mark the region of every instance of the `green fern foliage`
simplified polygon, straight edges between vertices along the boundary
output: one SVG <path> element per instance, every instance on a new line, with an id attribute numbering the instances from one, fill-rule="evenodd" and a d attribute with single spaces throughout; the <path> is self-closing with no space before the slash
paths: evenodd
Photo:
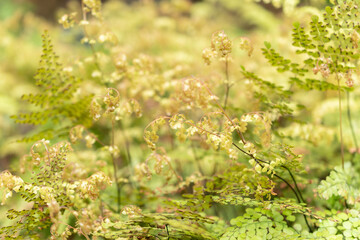
<path id="1" fill-rule="evenodd" d="M 59 214 L 59 206 L 68 206 L 71 202 L 68 196 L 65 195 L 66 190 L 61 179 L 61 171 L 63 170 L 67 152 L 69 146 L 65 144 L 61 146 L 57 146 L 57 152 L 55 157 L 47 160 L 47 164 L 43 165 L 41 170 L 33 180 L 33 184 L 27 184 L 22 181 L 16 181 L 13 190 L 20 193 L 22 198 L 26 201 L 33 204 L 31 208 L 18 211 L 19 210 L 10 209 L 7 214 L 7 219 L 17 219 L 17 223 L 0 229 L 0 236 L 6 236 L 6 239 L 24 239 L 18 235 L 22 234 L 28 237 L 27 239 L 40 239 L 40 238 L 36 231 L 39 229 L 49 228 L 52 223 L 50 215 L 55 215 Z M 11 175 L 2 173 L 1 181 L 9 183 L 11 179 L 18 179 Z M 40 164 L 40 158 L 44 157 L 32 151 L 34 159 L 35 157 Z M 54 189 L 61 191 L 55 193 Z M 39 146 L 42 143 L 38 143 Z"/>
<path id="2" fill-rule="evenodd" d="M 315 67 L 320 64 L 326 64 L 330 72 L 330 73 L 341 72 L 346 72 L 353 68 L 351 62 L 358 59 L 360 55 L 357 53 L 359 28 L 358 23 L 354 22 L 356 14 L 359 14 L 357 9 L 353 5 L 350 1 L 345 8 L 339 6 L 331 7 L 327 7 L 325 12 L 323 21 L 317 16 L 313 16 L 310 25 L 311 31 L 306 35 L 304 28 L 298 23 L 294 24 L 293 37 L 293 45 L 300 48 L 297 52 L 299 54 L 305 53 L 310 57 L 303 62 L 311 67 Z M 348 11 L 352 13 L 349 18 L 342 18 Z M 326 60 L 318 61 L 321 57 Z"/>
<path id="3" fill-rule="evenodd" d="M 284 72 L 289 71 L 295 74 L 297 74 L 304 77 L 304 73 L 308 72 L 308 70 L 300 67 L 298 63 L 292 63 L 290 59 L 286 59 L 283 57 L 272 48 L 271 49 L 271 44 L 267 42 L 265 42 L 265 48 L 262 48 L 263 54 L 272 66 L 276 67 L 278 72 Z"/>
<path id="4" fill-rule="evenodd" d="M 360 175 L 354 167 L 350 163 L 346 163 L 344 170 L 340 167 L 336 167 L 325 180 L 321 181 L 321 182 L 318 188 L 318 192 L 321 197 L 327 200 L 333 197 L 339 197 L 345 199 L 348 204 L 353 205 L 360 202 L 360 191 L 359 187 L 360 181 Z"/>
<path id="5" fill-rule="evenodd" d="M 264 55 L 272 66 L 276 67 L 279 72 L 289 72 L 295 75 L 289 79 L 291 84 L 295 84 L 301 88 L 307 90 L 315 89 L 323 91 L 328 90 L 335 90 L 339 87 L 329 82 L 322 82 L 322 80 L 306 77 L 305 74 L 310 75 L 310 69 L 316 75 L 321 72 L 321 78 L 326 79 L 333 75 L 338 81 L 344 78 L 348 88 L 341 86 L 342 89 L 347 90 L 353 85 L 353 79 L 352 75 L 358 63 L 357 63 L 360 56 L 359 50 L 360 28 L 360 24 L 357 19 L 360 14 L 358 7 L 358 1 L 339 1 L 339 4 L 327 7 L 322 17 L 313 15 L 310 24 L 310 29 L 306 28 L 299 23 L 294 23 L 292 32 L 293 46 L 297 47 L 296 54 L 304 55 L 305 59 L 301 64 L 293 62 L 289 59 L 285 58 L 275 51 L 268 42 L 265 42 L 265 48 L 262 49 Z"/>
<path id="6" fill-rule="evenodd" d="M 102 4 L 100 0 L 82 0 L 80 5 L 71 5 L 76 12 L 66 14 L 59 20 L 75 37 L 82 28 L 84 42 L 93 54 L 74 68 L 62 66 L 47 32 L 42 35 L 42 55 L 35 78 L 38 92 L 26 94 L 21 98 L 32 108 L 13 117 L 17 123 L 35 125 L 37 133 L 22 140 L 37 141 L 19 163 L 20 177 L 9 171 L 0 172 L 0 187 L 1 205 L 8 205 L 0 211 L 8 218 L 0 227 L 0 239 L 88 239 L 104 239 L 225 240 L 360 239 L 360 177 L 357 159 L 358 147 L 350 148 L 350 141 L 356 142 L 356 136 L 346 140 L 343 150 L 346 159 L 353 151 L 352 163 L 329 170 L 326 164 L 332 165 L 339 154 L 338 148 L 326 144 L 336 144 L 335 121 L 327 118 L 328 108 L 333 108 L 334 91 L 338 91 L 340 116 L 345 115 L 341 109 L 341 92 L 359 92 L 352 89 L 360 55 L 359 0 L 349 1 L 344 0 L 326 8 L 323 15 L 310 17 L 308 26 L 302 22 L 289 25 L 290 49 L 276 50 L 269 42 L 257 53 L 258 35 L 241 36 L 240 48 L 247 51 L 246 60 L 237 58 L 234 41 L 224 31 L 217 31 L 212 35 L 211 46 L 203 51 L 203 59 L 213 67 L 201 74 L 195 71 L 203 68 L 194 64 L 199 58 L 190 59 L 181 50 L 194 50 L 203 43 L 202 39 L 196 42 L 194 49 L 171 47 L 176 53 L 163 54 L 160 50 L 169 48 L 172 38 L 177 45 L 183 41 L 181 33 L 193 36 L 201 26 L 214 26 L 207 21 L 215 14 L 201 8 L 212 4 L 224 8 L 226 13 L 246 13 L 250 8 L 257 9 L 256 14 L 245 17 L 261 23 L 260 13 L 270 13 L 276 7 L 283 8 L 285 13 L 294 10 L 300 0 L 247 0 L 248 5 L 236 0 L 180 1 L 145 1 L 134 6 L 142 8 L 141 17 L 146 16 L 146 23 L 133 19 L 144 42 L 131 42 L 131 48 L 125 44 L 127 37 L 117 30 L 107 32 L 113 27 L 105 25 L 105 16 L 110 16 L 119 9 L 134 9 L 131 4 L 108 1 L 105 15 L 101 13 Z M 278 79 L 266 72 L 264 77 L 246 70 L 258 68 L 245 62 L 250 58 L 263 57 L 278 73 Z M 57 140 L 69 135 L 72 143 L 83 141 L 73 154 L 70 142 L 62 142 L 52 145 L 47 139 Z M 81 85 L 92 86 L 97 96 L 85 92 Z M 327 91 L 316 95 L 314 102 L 310 90 Z M 94 82 L 84 84 L 78 74 Z M 330 175 L 318 184 L 317 177 L 326 175 Z M 12 197 L 23 200 L 8 204 Z M 189 27 L 194 15 L 200 18 Z M 150 25 L 155 28 L 156 34 L 146 29 Z M 350 101 L 348 101 L 348 118 L 350 123 Z M 163 30 L 172 35 L 164 39 Z M 299 137 L 308 142 L 297 142 Z M 152 46 L 157 40 L 161 44 Z"/>
<path id="7" fill-rule="evenodd" d="M 101 231 L 95 235 L 103 237 L 107 239 L 173 239 L 179 240 L 184 239 L 188 240 L 197 239 L 209 239 L 216 239 L 211 233 L 206 230 L 204 224 L 206 223 L 210 224 L 214 221 L 201 215 L 191 211 L 185 211 L 179 210 L 175 212 L 163 213 L 142 213 L 140 209 L 134 206 L 125 206 L 122 211 L 122 219 L 118 221 L 114 222 L 107 220 L 103 223 Z"/>
<path id="8" fill-rule="evenodd" d="M 287 103 L 291 95 L 291 91 L 284 90 L 283 87 L 262 79 L 252 72 L 246 71 L 244 67 L 242 67 L 242 73 L 245 78 L 252 84 L 252 90 L 254 93 L 254 98 L 258 99 L 261 111 L 267 111 L 277 113 L 281 115 L 292 115 L 293 109 Z"/>
<path id="9" fill-rule="evenodd" d="M 338 88 L 338 86 L 337 86 L 334 84 L 333 83 L 315 79 L 308 78 L 301 80 L 300 78 L 296 77 L 291 77 L 289 80 L 290 83 L 293 84 L 297 85 L 300 89 L 307 90 L 315 90 L 322 91 L 333 90 L 337 90 Z M 348 91 L 352 91 L 353 89 L 349 87 L 343 86 L 340 87 L 343 90 Z"/>
<path id="10" fill-rule="evenodd" d="M 3 191 L 3 199 L 2 204 L 15 193 L 20 194 L 21 198 L 29 204 L 29 207 L 22 210 L 9 209 L 7 213 L 7 218 L 14 221 L 11 225 L 0 228 L 0 237 L 3 239 L 45 239 L 45 235 L 41 234 L 41 230 L 43 229 L 51 233 L 51 239 L 66 239 L 75 232 L 86 236 L 90 230 L 94 226 L 88 213 L 94 214 L 93 210 L 85 210 L 84 203 L 88 204 L 97 198 L 101 190 L 111 183 L 110 179 L 101 172 L 95 173 L 86 179 L 77 179 L 72 176 L 68 180 L 64 173 L 64 170 L 68 163 L 67 155 L 72 149 L 69 143 L 63 142 L 50 146 L 49 141 L 41 140 L 34 144 L 32 148 L 29 156 L 24 156 L 31 159 L 34 176 L 29 181 L 25 181 L 7 171 L 0 173 L 0 186 Z M 71 226 L 68 222 L 71 215 L 76 218 L 78 226 Z M 87 222 L 88 226 L 84 229 L 82 222 Z"/>
<path id="11" fill-rule="evenodd" d="M 305 203 L 296 203 L 294 199 L 277 198 L 273 200 L 262 201 L 258 201 L 247 197 L 243 197 L 238 195 L 231 195 L 227 196 L 218 197 L 218 196 L 213 197 L 214 202 L 226 205 L 242 206 L 252 208 L 271 209 L 274 211 L 282 212 L 286 210 L 284 213 L 299 214 L 306 215 L 311 217 L 315 219 L 322 219 L 323 217 L 318 214 L 314 213 L 311 208 L 305 206 Z"/>
<path id="12" fill-rule="evenodd" d="M 25 113 L 21 113 L 12 117 L 16 123 L 35 125 L 45 125 L 51 122 L 53 125 L 62 127 L 55 129 L 49 129 L 43 130 L 33 136 L 22 139 L 27 142 L 39 140 L 43 138 L 50 139 L 57 135 L 67 135 L 68 128 L 63 125 L 67 124 L 70 126 L 81 124 L 88 127 L 91 123 L 91 119 L 89 115 L 89 106 L 93 96 L 91 95 L 79 96 L 77 92 L 81 83 L 81 79 L 72 75 L 71 71 L 66 71 L 63 66 L 59 61 L 59 56 L 54 52 L 52 43 L 47 31 L 42 35 L 43 41 L 40 65 L 34 78 L 39 89 L 39 93 L 33 94 L 32 93 L 23 95 L 22 99 L 41 109 L 41 110 Z"/>
<path id="13" fill-rule="evenodd" d="M 314 234 L 315 239 L 325 239 L 344 240 L 342 239 L 349 240 L 354 240 L 359 239 L 360 233 L 360 214 L 358 210 L 353 209 L 345 212 L 336 212 L 335 210 L 331 211 L 326 211 L 327 219 L 321 221 L 318 230 Z"/>
<path id="14" fill-rule="evenodd" d="M 283 215 L 278 212 L 259 208 L 247 208 L 245 214 L 231 220 L 232 227 L 229 227 L 224 234 L 220 239 L 224 240 L 257 239 L 259 240 L 264 239 L 298 239 L 299 235 L 294 229 L 288 226 Z M 286 215 L 286 220 L 292 222 L 296 220 L 295 216 L 291 215 L 291 211 L 284 211 L 285 217 Z"/>

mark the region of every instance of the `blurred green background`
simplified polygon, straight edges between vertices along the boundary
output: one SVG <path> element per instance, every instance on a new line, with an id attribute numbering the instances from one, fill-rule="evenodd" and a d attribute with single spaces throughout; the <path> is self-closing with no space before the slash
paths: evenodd
<path id="1" fill-rule="evenodd" d="M 141 53 L 148 54 L 154 57 L 161 57 L 165 67 L 181 66 L 183 70 L 182 77 L 198 73 L 205 77 L 213 78 L 221 73 L 223 67 L 213 68 L 204 65 L 201 58 L 202 50 L 209 45 L 210 38 L 213 32 L 223 30 L 233 39 L 243 36 L 250 37 L 255 47 L 254 54 L 251 59 L 245 57 L 246 53 L 238 50 L 233 53 L 236 60 L 231 69 L 233 77 L 237 78 L 240 65 L 244 65 L 248 70 L 260 73 L 265 73 L 269 79 L 276 79 L 280 82 L 286 82 L 286 76 L 277 76 L 275 71 L 267 64 L 261 53 L 261 49 L 264 40 L 271 41 L 280 53 L 291 54 L 292 49 L 289 42 L 293 21 L 306 21 L 311 15 L 329 3 L 323 0 L 308 0 L 300 1 L 296 7 L 297 14 L 293 14 L 296 9 L 275 6 L 269 1 L 231 0 L 183 0 L 155 1 L 149 0 L 135 1 L 108 0 L 103 2 L 103 11 L 106 24 L 116 35 L 119 41 L 119 51 L 126 52 L 130 58 L 134 58 Z M 22 143 L 16 143 L 16 140 L 35 130 L 34 126 L 16 125 L 9 116 L 21 112 L 26 111 L 29 105 L 19 99 L 23 94 L 37 91 L 33 79 L 38 63 L 41 52 L 41 35 L 44 29 L 48 29 L 54 41 L 55 48 L 66 66 L 91 55 L 90 48 L 79 43 L 84 34 L 80 30 L 63 30 L 57 20 L 63 14 L 78 10 L 80 1 L 62 0 L 1 0 L 0 5 L 0 53 L 0 126 L 2 130 L 0 134 L 0 169 L 7 169 L 12 161 L 18 159 L 27 152 L 29 145 Z M 107 49 L 99 47 L 97 50 L 106 54 Z M 234 97 L 233 102 L 238 101 Z"/>
<path id="2" fill-rule="evenodd" d="M 160 115 L 173 114 L 171 98 L 176 91 L 174 82 L 190 76 L 194 76 L 208 80 L 217 96 L 223 97 L 224 64 L 219 62 L 207 67 L 202 58 L 202 49 L 209 47 L 212 34 L 217 31 L 223 30 L 234 42 L 229 74 L 234 84 L 230 94 L 228 111 L 234 116 L 238 117 L 257 108 L 250 84 L 245 81 L 240 70 L 241 66 L 267 80 L 289 89 L 289 75 L 276 72 L 262 55 L 261 49 L 267 40 L 282 55 L 289 59 L 300 60 L 292 44 L 291 35 L 294 22 L 308 23 L 312 14 L 318 14 L 330 2 L 323 0 L 283 1 L 284 5 L 273 4 L 280 1 L 230 0 L 150 0 L 134 1 L 109 0 L 103 2 L 104 25 L 100 25 L 95 22 L 89 29 L 89 33 L 97 34 L 106 28 L 114 33 L 118 42 L 114 45 L 95 45 L 103 68 L 108 74 L 113 70 L 109 66 L 115 53 L 125 53 L 130 66 L 135 68 L 136 62 L 149 63 L 152 70 L 148 73 L 130 76 L 131 88 L 120 82 L 115 86 L 124 96 L 139 97 L 144 109 L 143 117 L 139 119 L 124 119 L 122 129 L 117 129 L 116 140 L 122 147 L 127 135 L 133 163 L 123 164 L 122 173 L 125 177 L 133 173 L 128 171 L 127 164 L 133 169 L 138 164 L 144 162 L 150 152 L 142 138 L 143 131 L 146 125 Z M 41 126 L 17 125 L 10 117 L 15 114 L 30 111 L 33 107 L 20 99 L 22 95 L 39 91 L 35 85 L 33 77 L 36 72 L 41 53 L 41 35 L 47 28 L 54 44 L 54 48 L 65 67 L 77 66 L 84 81 L 80 91 L 96 94 L 103 93 L 106 85 L 94 76 L 94 66 L 90 65 L 92 53 L 89 45 L 79 43 L 84 36 L 82 29 L 63 29 L 58 20 L 63 14 L 79 11 L 81 1 L 67 0 L 0 0 L 0 170 L 10 169 L 16 172 L 21 156 L 28 153 L 32 143 L 18 143 L 17 140 L 40 129 L 51 128 L 56 126 Z M 313 196 L 312 188 L 323 178 L 327 176 L 331 168 L 340 163 L 338 128 L 337 95 L 336 91 L 306 91 L 297 89 L 291 100 L 306 107 L 302 110 L 294 113 L 294 118 L 306 124 L 295 124 L 278 121 L 279 131 L 287 137 L 276 139 L 294 145 L 296 153 L 304 155 L 302 162 L 309 174 L 298 181 L 302 187 L 308 185 L 306 196 Z M 178 170 L 185 179 L 201 167 L 206 175 L 210 175 L 226 167 L 224 154 L 201 146 L 197 153 L 199 159 L 194 159 L 191 143 L 180 143 L 173 139 L 174 133 L 168 133 L 159 140 L 168 148 Z M 107 158 L 91 150 L 87 150 L 81 145 L 83 151 L 78 153 L 76 163 L 85 168 L 96 168 L 99 161 Z M 351 94 L 350 100 L 354 126 L 358 136 L 359 116 L 359 92 L 356 88 Z M 91 130 L 103 140 L 109 143 L 110 122 L 100 121 Z M 346 156 L 349 159 L 351 151 L 356 151 L 348 123 L 344 119 L 344 133 Z M 249 57 L 246 51 L 241 51 L 238 40 L 242 37 L 250 39 L 254 47 L 253 55 Z M 202 114 L 201 109 L 195 113 L 186 112 L 197 119 Z M 130 196 L 126 201 L 131 202 L 131 191 L 124 188 Z M 228 219 L 234 213 L 227 211 Z M 348 111 L 344 106 L 343 115 Z M 359 77 L 354 76 L 356 84 Z M 146 84 L 139 86 L 141 81 Z"/>

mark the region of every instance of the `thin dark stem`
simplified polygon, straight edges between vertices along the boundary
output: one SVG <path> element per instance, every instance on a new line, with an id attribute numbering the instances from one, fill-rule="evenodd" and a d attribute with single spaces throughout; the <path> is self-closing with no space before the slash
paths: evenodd
<path id="1" fill-rule="evenodd" d="M 282 167 L 286 169 L 287 169 L 291 177 L 294 182 L 295 187 L 297 190 L 297 191 L 292 187 L 290 183 L 283 178 L 276 174 L 273 175 L 278 178 L 284 182 L 292 191 L 295 195 L 298 202 L 299 203 L 303 202 L 306 203 L 304 200 L 300 190 L 299 189 L 296 182 L 295 178 L 291 172 L 287 167 L 283 166 Z M 256 158 L 256 157 L 240 148 L 237 144 L 233 143 L 231 144 L 236 147 L 239 150 L 250 157 L 256 161 L 256 163 L 263 167 L 262 163 L 269 164 L 269 162 Z M 305 222 L 310 232 L 313 232 L 313 230 L 310 225 L 305 214 L 303 214 Z"/>
<path id="2" fill-rule="evenodd" d="M 213 100 L 216 104 L 225 117 L 230 121 L 228 122 L 231 122 L 233 126 L 235 126 L 234 122 L 232 120 L 221 105 L 216 99 L 215 97 Z M 236 129 L 236 131 L 238 134 L 240 138 L 243 143 L 243 144 L 247 144 L 246 143 L 245 139 L 242 133 L 239 129 Z M 205 88 L 211 96 L 215 96 L 210 89 L 210 88 L 206 87 L 208 86 L 206 85 L 200 80 L 200 81 Z"/>
<path id="3" fill-rule="evenodd" d="M 111 204 L 110 206 L 107 202 L 106 204 L 106 201 L 101 200 L 112 212 L 116 212 L 116 211 L 112 206 L 111 208 Z"/>
<path id="4" fill-rule="evenodd" d="M 130 143 L 125 133 L 123 125 L 121 121 L 119 121 L 119 126 L 125 142 L 125 147 L 127 158 L 128 164 L 131 165 L 132 161 L 132 159 L 130 149 Z M 131 170 L 130 168 L 129 170 Z"/>
<path id="5" fill-rule="evenodd" d="M 192 150 L 195 160 L 197 166 L 199 171 L 201 174 L 202 175 L 204 175 L 204 173 L 201 166 L 200 162 L 199 162 L 200 160 L 197 155 L 196 153 L 196 149 L 192 141 L 191 146 Z"/>
<path id="6" fill-rule="evenodd" d="M 170 240 L 170 236 L 168 228 L 168 224 L 165 225 L 166 229 L 168 238 L 166 239 Z"/>
<path id="7" fill-rule="evenodd" d="M 301 203 L 301 201 L 298 194 L 294 188 L 293 188 L 289 182 L 288 182 L 283 178 L 276 174 L 273 175 L 281 180 L 292 190 L 296 197 L 298 202 Z"/>
<path id="8" fill-rule="evenodd" d="M 226 74 L 225 82 L 225 96 L 224 103 L 223 107 L 224 111 L 226 110 L 228 101 L 230 86 L 229 77 L 229 66 L 228 57 L 226 57 L 225 64 L 225 76 Z"/>
<path id="9" fill-rule="evenodd" d="M 287 170 L 294 183 L 296 189 L 298 194 L 299 194 L 300 198 L 302 201 L 302 202 L 306 203 L 299 188 L 296 180 L 294 176 L 290 170 L 290 169 L 285 166 L 280 166 L 283 168 Z M 252 158 L 258 162 L 262 162 L 263 163 L 268 164 L 270 163 L 264 160 L 262 160 L 258 158 L 257 158 L 251 154 L 250 154 L 242 149 L 240 147 L 233 143 L 234 146 L 239 150 Z M 296 190 L 294 193 L 296 194 Z M 299 203 L 301 202 L 300 200 Z"/>
<path id="10" fill-rule="evenodd" d="M 343 138 L 342 121 L 342 114 L 341 97 L 340 80 L 338 76 L 338 74 L 336 74 L 336 77 L 338 85 L 338 90 L 339 108 L 339 112 L 340 130 L 340 135 L 341 149 L 341 153 L 342 167 L 344 170 L 344 149 Z"/>
<path id="11" fill-rule="evenodd" d="M 349 100 L 349 95 L 350 95 L 348 91 L 346 91 L 347 99 L 347 115 L 351 131 L 352 135 L 356 150 L 355 151 L 352 157 L 351 161 L 353 161 L 353 159 L 355 156 L 358 150 L 359 149 L 357 140 L 354 129 L 351 116 L 351 112 Z"/>
<path id="12" fill-rule="evenodd" d="M 290 170 L 290 169 L 285 166 L 280 166 L 283 168 L 287 170 L 294 183 L 296 189 L 299 194 L 300 197 L 303 203 L 306 203 L 304 199 L 300 190 L 299 190 L 297 182 L 294 176 Z"/>
<path id="13" fill-rule="evenodd" d="M 291 177 L 294 182 L 294 184 L 296 187 L 297 191 L 284 179 L 278 175 L 276 174 L 274 174 L 274 175 L 288 185 L 295 195 L 299 204 L 300 203 L 303 201 L 306 204 L 303 197 L 302 198 L 301 192 L 298 187 L 295 178 L 291 172 L 287 167 L 283 166 L 282 167 L 286 169 L 287 169 Z M 262 167 L 263 167 L 262 163 L 266 164 L 270 164 L 270 162 L 268 161 L 262 160 L 258 158 L 257 158 L 252 154 L 247 152 L 241 148 L 235 143 L 233 141 L 232 145 L 238 149 L 238 150 L 255 160 L 257 164 L 258 164 Z M 307 218 L 305 214 L 303 214 L 305 221 L 308 227 L 310 232 L 312 232 L 313 231 L 308 222 Z M 210 131 L 205 130 L 201 128 L 199 128 L 205 132 L 218 136 L 220 136 L 219 135 Z M 218 104 L 219 108 L 221 109 L 225 116 L 227 116 L 226 113 L 222 107 Z M 197 126 L 189 122 L 187 123 L 191 125 L 197 127 Z M 208 88 L 209 93 L 212 95 L 211 91 Z M 149 123 L 148 127 L 150 125 Z M 243 142 L 244 144 L 246 143 L 244 142 Z M 300 194 L 301 197 L 299 197 Z"/>
<path id="14" fill-rule="evenodd" d="M 289 188 L 293 191 L 296 196 L 297 199 L 299 203 L 301 203 L 300 199 L 294 188 L 284 179 L 278 175 L 276 174 L 273 175 L 275 176 L 281 180 L 285 183 L 286 183 Z M 311 233 L 313 232 L 313 230 L 310 225 L 305 214 L 303 214 L 304 219 L 306 224 L 308 228 Z"/>
<path id="15" fill-rule="evenodd" d="M 259 159 L 257 158 L 253 155 L 240 148 L 237 144 L 233 143 L 231 144 L 234 146 L 239 150 L 253 159 L 260 162 L 268 164 L 270 163 L 264 160 Z"/>
<path id="16" fill-rule="evenodd" d="M 252 155 L 253 154 L 248 153 L 239 147 L 237 144 L 233 143 L 234 146 L 242 152 L 249 156 L 253 159 L 262 167 L 263 167 L 263 163 L 270 164 L 267 161 L 261 160 Z M 301 203 L 300 197 L 299 196 L 296 190 L 284 179 L 278 175 L 276 174 L 273 175 L 280 179 L 290 187 L 290 188 L 294 193 L 299 203 Z"/>
<path id="17" fill-rule="evenodd" d="M 255 156 L 247 152 L 240 148 L 237 144 L 233 143 L 233 147 L 234 146 L 242 152 L 244 153 L 253 159 L 262 167 L 263 167 L 262 163 L 270 164 L 269 163 L 269 162 L 256 158 Z M 284 179 L 283 178 L 276 174 L 273 175 L 280 179 L 287 184 L 294 193 L 299 203 L 301 203 L 301 201 L 298 195 L 298 194 L 292 186 Z"/>
<path id="18" fill-rule="evenodd" d="M 114 153 L 111 153 L 112 160 L 113 164 L 114 174 L 114 180 L 116 185 L 117 191 L 117 213 L 121 212 L 120 211 L 121 199 L 121 192 L 120 183 L 119 185 L 118 179 L 116 159 L 114 155 Z M 115 119 L 112 119 L 112 127 L 111 142 L 111 146 L 113 150 L 115 146 L 115 140 L 114 142 L 115 134 Z"/>
<path id="19" fill-rule="evenodd" d="M 130 149 L 130 142 L 125 133 L 125 130 L 123 126 L 122 121 L 119 121 L 119 125 L 121 132 L 122 135 L 125 142 L 125 146 L 127 161 L 127 166 L 129 175 L 131 175 L 133 174 L 132 167 L 132 159 Z M 129 180 L 131 184 L 134 189 L 137 189 L 137 185 L 136 184 L 132 179 L 130 176 Z"/>

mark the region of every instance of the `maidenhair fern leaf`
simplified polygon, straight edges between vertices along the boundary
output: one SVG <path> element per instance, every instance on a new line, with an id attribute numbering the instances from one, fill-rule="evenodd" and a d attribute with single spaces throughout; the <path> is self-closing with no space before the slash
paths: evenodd
<path id="1" fill-rule="evenodd" d="M 347 1 L 346 3 L 337 5 L 333 7 L 327 7 L 323 17 L 313 16 L 310 25 L 310 30 L 307 34 L 305 28 L 298 23 L 294 24 L 293 35 L 293 45 L 301 49 L 297 50 L 298 55 L 304 53 L 310 57 L 303 62 L 311 68 L 315 68 L 318 65 L 325 64 L 331 73 L 345 73 L 354 68 L 354 64 L 360 56 L 358 51 L 359 45 L 359 39 L 360 25 L 357 19 L 360 13 L 355 1 Z"/>
<path id="2" fill-rule="evenodd" d="M 268 61 L 273 66 L 277 67 L 277 71 L 280 72 L 284 72 L 289 71 L 295 74 L 297 74 L 304 77 L 304 73 L 308 72 L 308 70 L 300 67 L 298 63 L 292 63 L 290 59 L 286 59 L 283 57 L 272 48 L 269 45 L 265 44 L 266 48 L 262 48 L 263 54 Z"/>
<path id="3" fill-rule="evenodd" d="M 360 41 L 360 24 L 358 20 L 360 13 L 358 6 L 359 1 L 338 1 L 340 2 L 332 7 L 328 6 L 322 17 L 313 15 L 309 24 L 309 29 L 299 23 L 294 23 L 292 32 L 293 46 L 297 47 L 296 54 L 303 54 L 305 58 L 302 63 L 294 63 L 282 56 L 273 49 L 269 43 L 265 42 L 265 48 L 262 49 L 264 55 L 272 66 L 276 67 L 279 72 L 289 72 L 295 75 L 288 81 L 292 84 L 295 84 L 301 88 L 307 90 L 315 89 L 323 91 L 328 90 L 337 90 L 338 86 L 328 82 L 311 78 L 301 79 L 307 72 L 309 75 L 311 70 L 314 74 L 321 73 L 322 79 L 327 79 L 331 75 L 335 76 L 337 80 L 345 79 L 348 87 L 351 88 L 353 84 L 352 74 L 358 64 L 358 60 L 360 57 L 359 45 Z M 343 90 L 349 90 L 347 87 Z"/>
<path id="4" fill-rule="evenodd" d="M 232 219 L 230 222 L 233 227 L 229 227 L 221 238 L 221 240 L 229 240 L 252 239 L 277 239 L 281 240 L 282 239 L 286 240 L 291 239 L 299 239 L 300 235 L 292 228 L 288 226 L 283 215 L 276 211 L 272 211 L 264 209 L 258 208 L 253 209 L 248 207 L 245 214 L 236 218 Z M 294 221 L 294 218 L 287 218 L 288 221 Z"/>
<path id="5" fill-rule="evenodd" d="M 322 91 L 333 90 L 337 90 L 338 88 L 338 86 L 332 83 L 315 79 L 311 79 L 307 78 L 304 80 L 302 80 L 296 77 L 292 77 L 289 82 L 292 84 L 295 84 L 300 88 L 304 90 L 317 90 Z M 344 90 L 348 91 L 352 91 L 353 89 L 348 87 L 342 86 L 341 85 L 341 89 Z"/>
<path id="6" fill-rule="evenodd" d="M 224 205 L 232 205 L 248 207 L 252 208 L 271 209 L 274 211 L 282 212 L 286 210 L 292 214 L 301 214 L 305 215 L 310 216 L 315 219 L 321 219 L 322 217 L 317 214 L 312 212 L 310 208 L 305 206 L 302 202 L 301 204 L 295 202 L 295 200 L 291 199 L 278 198 L 273 200 L 263 201 L 258 201 L 254 199 L 248 197 L 244 197 L 237 195 L 230 195 L 221 197 L 215 196 L 213 197 L 213 201 Z"/>
<path id="7" fill-rule="evenodd" d="M 72 75 L 70 71 L 65 71 L 62 65 L 59 61 L 59 57 L 54 52 L 50 37 L 46 31 L 42 36 L 43 40 L 43 49 L 38 70 L 34 78 L 39 89 L 39 93 L 35 94 L 26 94 L 22 96 L 22 99 L 42 109 L 26 113 L 22 113 L 12 116 L 16 123 L 35 125 L 42 125 L 49 124 L 59 126 L 63 130 L 68 128 L 63 124 L 66 123 L 71 127 L 80 124 L 87 126 L 91 124 L 88 107 L 89 106 L 93 96 L 89 95 L 85 96 L 76 96 L 76 91 L 78 90 L 81 79 Z M 22 141 L 37 140 L 41 139 L 43 134 L 36 134 L 24 139 Z M 53 137 L 59 129 L 45 130 L 47 137 Z"/>
<path id="8" fill-rule="evenodd" d="M 201 215 L 194 212 L 186 212 L 180 211 L 172 213 L 141 213 L 141 210 L 137 211 L 127 211 L 125 206 L 122 212 L 122 220 L 113 222 L 109 220 L 103 222 L 101 231 L 94 235 L 104 237 L 107 239 L 163 239 L 186 240 L 202 239 L 203 240 L 215 240 L 216 238 L 212 234 L 208 232 L 200 222 L 205 221 L 211 223 L 213 222 L 209 219 L 201 216 Z M 130 208 L 134 209 L 134 205 Z"/>
<path id="9" fill-rule="evenodd" d="M 319 227 L 315 233 L 314 231 L 314 239 L 325 239 L 344 240 L 342 239 L 348 240 L 359 239 L 360 233 L 360 215 L 359 211 L 353 209 L 346 212 L 327 211 L 328 219 L 321 221 Z"/>
<path id="10" fill-rule="evenodd" d="M 349 162 L 345 164 L 344 169 L 340 167 L 336 167 L 325 180 L 321 181 L 320 185 L 318 188 L 318 192 L 321 197 L 325 199 L 329 199 L 329 198 L 338 196 L 344 198 L 348 204 L 354 205 L 355 203 L 360 201 L 360 191 L 358 187 L 360 183 L 360 174 L 353 168 Z"/>

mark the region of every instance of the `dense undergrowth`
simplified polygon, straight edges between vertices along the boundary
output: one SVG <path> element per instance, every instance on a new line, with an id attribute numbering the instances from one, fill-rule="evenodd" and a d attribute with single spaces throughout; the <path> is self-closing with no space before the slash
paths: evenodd
<path id="1" fill-rule="evenodd" d="M 360 35 L 359 8 L 360 1 L 295 1 L 208 0 L 195 2 L 184 0 L 160 1 L 135 1 L 131 4 L 120 1 L 83 0 L 70 2 L 67 9 L 59 11 L 59 22 L 63 28 L 51 24 L 5 1 L 12 14 L 1 12 L 0 71 L 1 129 L 2 170 L 0 174 L 1 202 L 0 235 L 2 239 L 310 239 L 360 239 L 360 169 L 357 138 L 359 122 L 358 68 Z"/>

